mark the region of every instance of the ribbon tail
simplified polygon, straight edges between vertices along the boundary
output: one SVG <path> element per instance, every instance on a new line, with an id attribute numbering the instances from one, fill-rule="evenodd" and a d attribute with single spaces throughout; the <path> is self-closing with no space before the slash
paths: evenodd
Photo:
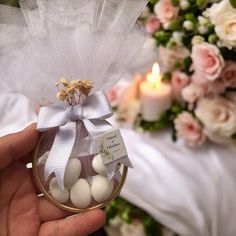
<path id="1" fill-rule="evenodd" d="M 50 175 L 54 172 L 59 186 L 63 191 L 64 189 L 64 181 L 65 169 L 68 161 L 72 152 L 76 137 L 76 122 L 71 122 L 59 127 L 58 131 L 56 135 L 51 149 L 47 160 L 45 166 L 44 177 L 46 181 Z"/>
<path id="2" fill-rule="evenodd" d="M 107 172 L 108 179 L 110 179 L 115 178 L 120 179 L 121 176 L 119 170 L 117 168 L 118 164 L 121 164 L 130 168 L 133 168 L 133 166 L 131 162 L 128 157 L 129 156 L 125 156 L 121 158 L 120 159 L 115 161 L 108 164 L 106 164 Z"/>
<path id="3" fill-rule="evenodd" d="M 124 165 L 125 166 L 129 167 L 130 168 L 134 168 L 129 158 L 127 157 L 129 156 L 126 156 L 122 158 L 118 161 L 119 163 Z"/>

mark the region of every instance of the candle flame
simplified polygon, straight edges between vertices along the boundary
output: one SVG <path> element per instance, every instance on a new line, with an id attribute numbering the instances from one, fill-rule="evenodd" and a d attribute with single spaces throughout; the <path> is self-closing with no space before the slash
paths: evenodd
<path id="1" fill-rule="evenodd" d="M 160 68 L 158 64 L 159 63 L 155 63 L 152 68 L 152 73 L 149 73 L 147 76 L 147 81 L 154 85 L 156 87 L 160 87 L 161 83 Z"/>

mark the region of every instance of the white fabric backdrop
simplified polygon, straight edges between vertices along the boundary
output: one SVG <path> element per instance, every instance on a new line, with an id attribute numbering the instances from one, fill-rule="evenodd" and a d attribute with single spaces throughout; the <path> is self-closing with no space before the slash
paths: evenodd
<path id="1" fill-rule="evenodd" d="M 139 134 L 132 130 L 122 129 L 122 134 L 125 140 L 130 157 L 135 167 L 134 171 L 130 169 L 127 181 L 121 195 L 135 204 L 148 212 L 160 222 L 181 235 L 188 236 L 236 236 L 236 230 L 235 222 L 236 213 L 236 159 L 235 154 L 236 150 L 233 146 L 227 149 L 219 146 L 209 145 L 199 149 L 189 149 L 179 144 L 172 143 L 169 133 L 161 133 L 154 136 Z M 0 136 L 4 135 L 9 132 L 18 131 L 22 129 L 32 122 L 36 120 L 33 107 L 23 96 L 10 94 L 0 94 Z"/>

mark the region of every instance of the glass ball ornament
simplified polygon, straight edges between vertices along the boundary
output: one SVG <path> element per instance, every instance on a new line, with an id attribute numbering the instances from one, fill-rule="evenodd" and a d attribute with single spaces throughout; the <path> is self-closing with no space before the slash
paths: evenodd
<path id="1" fill-rule="evenodd" d="M 100 154 L 87 155 L 81 156 L 76 154 L 79 147 L 77 142 L 75 142 L 71 155 L 65 169 L 64 184 L 64 191 L 59 187 L 54 173 L 51 174 L 47 180 L 45 180 L 44 175 L 45 164 L 54 141 L 56 135 L 57 129 L 53 129 L 43 133 L 40 138 L 35 148 L 32 166 L 33 170 L 33 174 L 37 185 L 44 196 L 54 205 L 64 210 L 75 213 L 79 213 L 98 208 L 103 208 L 111 201 L 118 196 L 125 182 L 128 170 L 128 167 L 120 164 L 116 164 L 116 175 L 110 180 L 108 179 L 106 173 L 106 168 L 103 163 Z M 80 137 L 76 137 L 77 140 Z"/>

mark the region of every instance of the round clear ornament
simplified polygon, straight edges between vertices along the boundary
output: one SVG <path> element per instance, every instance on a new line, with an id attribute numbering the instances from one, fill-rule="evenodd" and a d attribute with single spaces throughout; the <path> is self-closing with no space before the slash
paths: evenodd
<path id="1" fill-rule="evenodd" d="M 117 163 L 115 167 L 116 171 L 112 179 L 107 178 L 106 168 L 99 153 L 91 154 L 85 152 L 81 154 L 80 148 L 81 132 L 77 134 L 75 143 L 72 152 L 65 168 L 64 183 L 64 189 L 60 188 L 54 172 L 46 180 L 45 175 L 45 166 L 57 132 L 57 128 L 44 132 L 41 136 L 34 152 L 33 165 L 33 172 L 35 180 L 42 194 L 54 205 L 64 210 L 71 212 L 78 213 L 98 208 L 103 208 L 111 201 L 118 196 L 124 184 L 128 171 L 128 167 Z"/>

